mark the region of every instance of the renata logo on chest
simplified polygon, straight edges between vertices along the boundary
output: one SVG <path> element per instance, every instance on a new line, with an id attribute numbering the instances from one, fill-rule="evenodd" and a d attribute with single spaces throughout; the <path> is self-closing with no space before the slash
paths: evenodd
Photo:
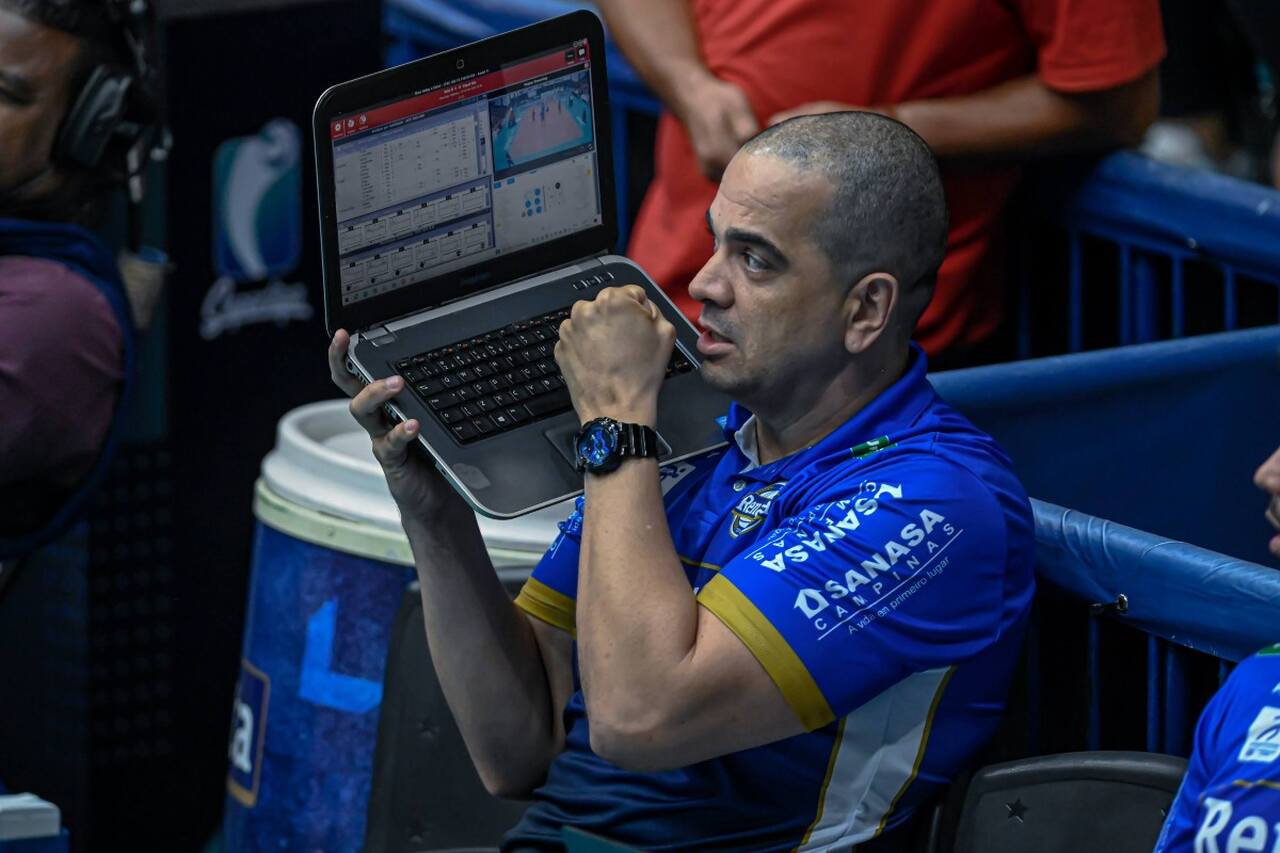
<path id="1" fill-rule="evenodd" d="M 766 516 L 773 502 L 787 481 L 779 481 L 762 487 L 743 497 L 732 512 L 729 532 L 732 537 L 736 538 L 758 527 Z"/>

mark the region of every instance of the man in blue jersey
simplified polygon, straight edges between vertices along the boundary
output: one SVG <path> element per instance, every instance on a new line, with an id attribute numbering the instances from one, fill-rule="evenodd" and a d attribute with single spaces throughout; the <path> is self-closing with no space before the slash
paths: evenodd
<path id="1" fill-rule="evenodd" d="M 1240 664 L 1205 708 L 1197 726 L 1194 748 L 1185 777 L 1156 847 L 1156 853 L 1236 853 L 1280 850 L 1280 643 L 1264 649 Z"/>
<path id="2" fill-rule="evenodd" d="M 581 420 L 586 494 L 512 606 L 493 574 L 470 510 L 428 466 L 405 452 L 418 433 L 413 420 L 388 430 L 377 409 L 401 388 L 395 378 L 359 390 L 341 370 L 348 337 L 339 331 L 329 351 L 333 379 L 355 397 L 351 410 L 371 434 L 418 561 L 428 638 L 437 672 L 478 771 L 491 791 L 535 800 L 503 849 L 557 849 L 561 826 L 581 827 L 643 849 L 905 849 L 899 828 L 988 739 L 1000 716 L 1032 593 L 1033 533 L 1029 503 L 1000 448 L 937 397 L 909 334 L 929 299 L 947 235 L 947 215 L 936 164 L 927 146 L 905 126 L 875 114 L 850 112 L 794 119 L 755 136 L 731 161 L 707 218 L 716 251 L 689 288 L 702 303 L 701 369 L 707 381 L 737 400 L 724 419 L 727 450 L 664 468 L 633 444 L 655 422 L 661 380 L 675 334 L 636 287 L 616 288 L 575 306 L 555 351 Z"/>

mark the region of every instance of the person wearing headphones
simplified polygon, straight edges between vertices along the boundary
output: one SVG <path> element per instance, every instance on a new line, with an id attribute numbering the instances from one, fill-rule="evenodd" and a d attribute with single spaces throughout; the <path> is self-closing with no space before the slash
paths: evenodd
<path id="1" fill-rule="evenodd" d="M 0 0 L 0 412 L 0 561 L 21 556 L 58 535 L 72 523 L 108 463 L 133 371 L 135 330 L 126 293 L 113 253 L 88 228 L 99 219 L 109 190 L 137 177 L 154 140 L 155 125 L 140 23 L 150 18 L 150 8 L 141 0 L 122 6 L 100 0 Z"/>

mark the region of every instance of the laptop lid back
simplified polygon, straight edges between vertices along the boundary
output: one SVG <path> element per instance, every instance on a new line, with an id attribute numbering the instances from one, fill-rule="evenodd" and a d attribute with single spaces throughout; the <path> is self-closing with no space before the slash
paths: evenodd
<path id="1" fill-rule="evenodd" d="M 612 249 L 617 235 L 603 34 L 599 19 L 589 11 L 578 11 L 336 86 L 323 93 L 312 116 L 316 153 L 327 328 L 358 330 Z"/>

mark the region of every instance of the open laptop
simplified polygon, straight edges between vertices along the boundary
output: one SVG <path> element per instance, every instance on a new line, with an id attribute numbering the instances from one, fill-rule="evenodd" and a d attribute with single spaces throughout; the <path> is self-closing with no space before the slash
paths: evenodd
<path id="1" fill-rule="evenodd" d="M 553 356 L 557 327 L 576 300 L 593 298 L 601 287 L 638 283 L 677 330 L 677 341 L 661 392 L 658 425 L 665 464 L 707 452 L 725 442 L 715 420 L 727 409 L 728 398 L 704 385 L 697 371 L 696 330 L 638 266 L 612 252 L 617 230 L 602 26 L 593 13 L 579 11 L 336 86 L 321 95 L 314 112 L 326 326 L 352 332 L 347 369 L 366 382 L 401 373 L 407 386 L 388 409 L 394 418 L 420 420 L 420 441 L 452 484 L 478 512 L 501 519 L 521 515 L 576 495 L 583 489 L 572 443 L 579 424 Z"/>

